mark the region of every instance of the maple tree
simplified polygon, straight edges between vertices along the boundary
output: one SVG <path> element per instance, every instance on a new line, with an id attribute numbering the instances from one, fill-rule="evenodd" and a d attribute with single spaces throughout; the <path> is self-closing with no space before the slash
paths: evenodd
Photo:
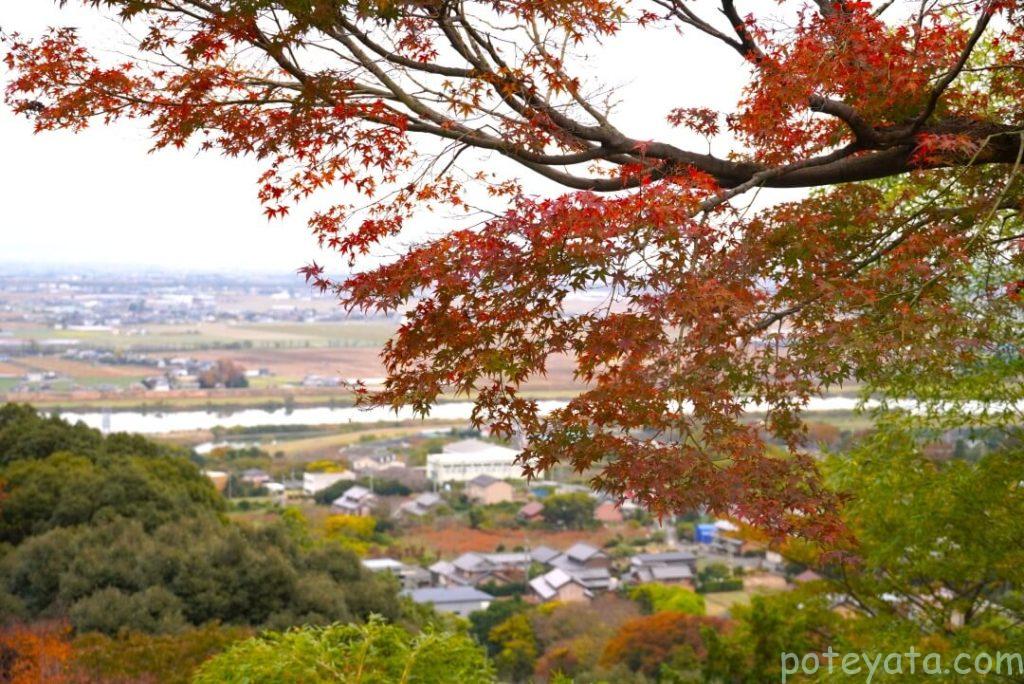
<path id="1" fill-rule="evenodd" d="M 623 625 L 615 636 L 606 644 L 602 659 L 605 664 L 624 663 L 632 670 L 651 675 L 656 674 L 663 663 L 671 658 L 673 651 L 683 648 L 688 649 L 698 661 L 707 655 L 701 632 L 706 629 L 724 629 L 725 623 L 721 618 L 701 617 L 668 611 L 633 619 Z"/>
<path id="2" fill-rule="evenodd" d="M 949 375 L 996 352 L 1011 339 L 1022 292 L 1020 163 L 1024 154 L 1024 9 L 1018 0 L 916 2 L 827 0 L 766 3 L 587 0 L 87 0 L 84 4 L 118 15 L 139 38 L 130 57 L 95 55 L 69 27 L 9 40 L 7 102 L 45 131 L 136 117 L 148 121 L 157 147 L 188 145 L 264 160 L 258 195 L 269 218 L 285 216 L 295 203 L 325 188 L 348 187 L 368 198 L 316 211 L 309 222 L 316 238 L 350 264 L 396 237 L 422 211 L 472 210 L 472 192 L 484 189 L 508 208 L 492 218 L 416 244 L 382 266 L 340 277 L 315 263 L 303 270 L 312 282 L 354 310 L 404 312 L 404 324 L 382 353 L 389 377 L 382 391 L 359 390 L 363 402 L 428 411 L 442 394 L 470 394 L 475 402 L 474 420 L 500 434 L 523 433 L 530 442 L 523 461 L 529 474 L 566 461 L 609 493 L 633 497 L 659 514 L 705 506 L 773 530 L 829 539 L 841 533 L 836 499 L 823 485 L 812 460 L 799 450 L 807 400 L 850 379 L 876 388 L 907 374 Z M 746 72 L 748 83 L 732 111 L 685 106 L 654 114 L 679 127 L 678 140 L 648 140 L 624 129 L 586 63 L 615 33 L 678 29 L 681 40 L 705 39 L 707 58 Z M 556 356 L 570 356 L 585 389 L 563 408 L 545 414 L 520 389 Z M 464 167 L 460 155 L 469 148 L 489 151 L 569 190 L 558 197 L 531 197 L 514 176 Z M 804 198 L 756 209 L 751 199 L 764 188 L 817 188 Z M 573 295 L 598 289 L 607 295 L 603 305 L 582 313 L 568 308 Z M 729 149 L 721 156 L 679 145 L 695 137 Z M 790 445 L 784 456 L 765 449 L 766 433 Z M 760 427 L 743 418 L 751 402 L 766 414 Z"/>

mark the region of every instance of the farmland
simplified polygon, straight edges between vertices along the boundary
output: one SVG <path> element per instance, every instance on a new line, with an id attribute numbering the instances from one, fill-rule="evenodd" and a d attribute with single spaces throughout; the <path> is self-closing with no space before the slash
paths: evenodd
<path id="1" fill-rule="evenodd" d="M 351 404 L 352 396 L 348 384 L 360 380 L 372 385 L 385 375 L 379 353 L 397 327 L 399 319 L 347 317 L 330 298 L 315 296 L 301 281 L 285 278 L 143 275 L 121 278 L 110 275 L 58 276 L 0 276 L 0 400 L 28 401 L 47 409 L 113 410 L 132 409 L 170 411 L 203 408 L 231 409 Z M 528 388 L 538 398 L 565 398 L 577 391 L 568 362 L 554 358 L 547 373 Z M 246 373 L 246 381 L 227 387 L 206 385 L 199 376 L 220 362 Z"/>

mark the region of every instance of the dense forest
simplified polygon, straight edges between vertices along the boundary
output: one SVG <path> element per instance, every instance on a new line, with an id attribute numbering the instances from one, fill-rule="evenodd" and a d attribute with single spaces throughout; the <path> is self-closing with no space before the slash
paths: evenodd
<path id="1" fill-rule="evenodd" d="M 183 451 L 134 436 L 118 435 L 104 436 L 91 429 L 36 414 L 30 407 L 9 405 L 0 410 L 0 443 L 5 491 L 0 520 L 0 538 L 5 544 L 0 568 L 1 612 L 31 620 L 66 616 L 75 630 L 115 633 L 122 629 L 161 633 L 214 620 L 226 624 L 282 628 L 297 625 L 366 619 L 372 612 L 393 620 L 401 616 L 395 587 L 363 570 L 356 555 L 342 549 L 308 543 L 284 522 L 253 528 L 226 521 L 223 499 Z"/>
<path id="2" fill-rule="evenodd" d="M 29 406 L 9 404 L 0 408 L 0 614 L 5 630 L 0 649 L 0 681 L 17 680 L 16 654 L 35 652 L 28 646 L 73 639 L 79 661 L 103 671 L 123 673 L 127 661 L 114 657 L 122 649 L 133 667 L 174 676 L 175 662 L 195 662 L 258 629 L 286 629 L 293 626 L 364 623 L 372 616 L 416 630 L 434 616 L 400 599 L 394 579 L 365 571 L 356 555 L 343 546 L 311 537 L 301 517 L 289 510 L 260 526 L 228 520 L 225 501 L 195 464 L 189 451 L 126 434 L 103 435 L 98 431 L 42 415 Z"/>

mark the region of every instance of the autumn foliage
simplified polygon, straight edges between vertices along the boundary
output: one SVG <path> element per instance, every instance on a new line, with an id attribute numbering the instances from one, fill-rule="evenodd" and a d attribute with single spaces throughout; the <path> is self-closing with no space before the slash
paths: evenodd
<path id="1" fill-rule="evenodd" d="M 0 681 L 12 684 L 37 684 L 43 682 L 53 683 L 71 681 L 67 674 L 67 667 L 74 657 L 69 639 L 70 627 L 60 622 L 48 623 L 39 622 L 30 625 L 17 623 L 0 626 Z"/>
<path id="2" fill-rule="evenodd" d="M 702 629 L 723 629 L 726 623 L 721 619 L 695 616 L 674 612 L 660 612 L 647 616 L 639 617 L 624 624 L 617 634 L 606 644 L 601 663 L 608 667 L 619 663 L 627 665 L 630 670 L 652 676 L 657 674 L 662 664 L 671 661 L 673 654 L 682 649 L 687 649 L 689 658 L 698 661 L 704 658 L 706 651 L 702 635 Z"/>
<path id="3" fill-rule="evenodd" d="M 403 326 L 382 353 L 389 376 L 382 391 L 359 390 L 364 403 L 428 410 L 444 394 L 468 394 L 476 401 L 475 421 L 501 434 L 522 433 L 530 439 L 523 463 L 530 474 L 566 462 L 612 494 L 633 497 L 659 513 L 705 507 L 775 531 L 831 540 L 841 535 L 837 503 L 802 450 L 802 412 L 809 400 L 843 381 L 890 390 L 906 375 L 952 376 L 1006 348 L 1019 307 L 1024 75 L 1024 10 L 1018 0 L 912 3 L 829 0 L 764 3 L 599 0 L 315 1 L 85 0 L 99 11 L 114 13 L 140 37 L 127 58 L 93 53 L 70 27 L 9 41 L 7 102 L 43 131 L 139 117 L 149 122 L 157 148 L 190 146 L 259 158 L 266 167 L 257 191 L 269 218 L 285 216 L 296 203 L 326 188 L 345 188 L 352 199 L 314 212 L 309 227 L 344 267 L 392 242 L 430 211 L 445 229 L 454 210 L 467 216 L 439 237 L 421 240 L 382 266 L 339 276 L 336 264 L 307 266 L 308 279 L 353 310 L 404 314 Z M 745 90 L 728 112 L 692 105 L 685 72 L 702 66 L 680 62 L 679 108 L 654 114 L 678 131 L 657 141 L 624 128 L 586 60 L 620 33 L 677 29 L 682 42 L 704 40 L 707 59 L 749 75 Z M 586 389 L 563 408 L 544 414 L 521 388 L 555 357 L 570 357 Z M 487 152 L 568 189 L 567 195 L 539 198 L 525 192 L 514 169 L 506 174 L 468 160 L 467 148 Z M 756 193 L 769 188 L 820 188 L 802 199 L 754 205 Z M 481 193 L 504 208 L 481 223 L 469 224 Z M 596 292 L 604 301 L 580 311 L 573 297 Z M 766 434 L 789 446 L 783 455 L 765 449 Z M 761 426 L 744 419 L 751 404 L 765 416 Z M 636 67 L 672 55 L 639 54 Z"/>

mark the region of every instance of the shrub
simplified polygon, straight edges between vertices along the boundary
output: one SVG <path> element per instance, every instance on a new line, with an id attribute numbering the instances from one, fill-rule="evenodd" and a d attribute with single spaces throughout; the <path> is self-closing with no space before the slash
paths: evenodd
<path id="1" fill-rule="evenodd" d="M 646 583 L 630 587 L 627 591 L 629 598 L 637 602 L 645 613 L 655 613 L 665 611 L 669 611 L 698 616 L 705 614 L 705 602 L 703 597 L 688 588 L 680 586 L 671 586 L 655 583 Z"/>
<path id="2" fill-rule="evenodd" d="M 203 664 L 194 677 L 195 684 L 247 684 L 251 682 L 336 682 L 340 681 L 417 682 L 436 684 L 480 684 L 494 682 L 493 670 L 482 649 L 465 634 L 429 630 L 415 636 L 403 629 L 375 618 L 365 625 L 333 625 L 323 628 L 301 628 L 284 633 L 272 632 L 241 642 Z"/>

